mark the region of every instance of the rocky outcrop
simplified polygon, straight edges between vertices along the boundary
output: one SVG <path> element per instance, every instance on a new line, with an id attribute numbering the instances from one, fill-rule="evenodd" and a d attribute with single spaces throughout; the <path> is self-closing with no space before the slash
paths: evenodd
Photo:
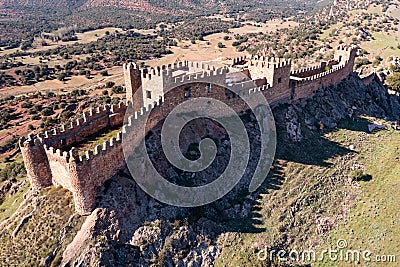
<path id="1" fill-rule="evenodd" d="M 146 195 L 135 183 L 125 170 L 104 184 L 99 207 L 90 215 L 73 241 L 63 253 L 62 266 L 149 266 L 153 265 L 174 266 L 212 266 L 221 252 L 215 241 L 221 233 L 230 231 L 227 223 L 233 219 L 248 218 L 257 198 L 257 192 L 249 195 L 246 187 L 256 164 L 258 142 L 251 143 L 252 152 L 248 168 L 241 182 L 224 198 L 210 205 L 193 209 L 172 207 L 158 202 Z M 319 90 L 313 98 L 296 102 L 278 107 L 274 111 L 278 127 L 284 134 L 279 135 L 279 142 L 305 142 L 310 133 L 336 127 L 342 119 L 356 118 L 363 115 L 395 121 L 399 121 L 400 113 L 399 97 L 388 94 L 386 88 L 377 80 L 372 81 L 369 85 L 365 85 L 358 77 L 353 76 L 336 86 Z M 192 144 L 196 140 L 201 140 L 203 133 L 212 132 L 218 135 L 218 154 L 213 168 L 214 174 L 218 174 L 229 160 L 230 142 L 224 136 L 224 132 L 215 125 L 206 130 L 202 125 L 195 124 L 188 127 L 187 131 L 195 133 L 192 138 L 187 138 L 182 141 L 183 153 L 189 157 L 196 157 L 197 153 Z M 213 179 L 212 172 L 207 171 L 194 174 L 182 172 L 165 163 L 165 158 L 159 150 L 158 140 L 151 136 L 148 148 L 153 150 L 152 159 L 166 178 L 175 183 L 180 183 L 184 180 L 192 179 L 192 185 L 204 184 Z M 333 227 L 334 223 L 331 218 L 316 218 L 317 231 L 324 233 Z M 256 137 L 258 132 L 257 124 L 251 114 L 245 114 L 246 127 L 251 137 Z M 295 212 L 303 202 L 302 200 L 293 207 L 287 207 Z M 392 123 L 393 127 L 398 127 L 398 124 Z M 157 136 L 157 129 L 152 136 Z"/>
<path id="2" fill-rule="evenodd" d="M 343 119 L 354 118 L 364 115 L 377 118 L 385 119 L 388 121 L 397 121 L 400 117 L 400 105 L 398 96 L 389 94 L 386 87 L 377 79 L 374 79 L 369 85 L 365 85 L 358 77 L 354 75 L 340 83 L 339 85 L 319 90 L 312 98 L 299 100 L 293 103 L 287 109 L 285 116 L 287 123 L 287 131 L 290 140 L 295 141 L 297 140 L 301 132 L 298 128 L 297 120 L 301 124 L 312 130 L 320 130 L 326 128 L 331 129 L 336 127 L 339 121 Z"/>

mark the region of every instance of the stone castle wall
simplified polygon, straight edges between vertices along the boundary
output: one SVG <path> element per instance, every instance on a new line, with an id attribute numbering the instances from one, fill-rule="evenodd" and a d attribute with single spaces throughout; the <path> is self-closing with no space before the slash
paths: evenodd
<path id="1" fill-rule="evenodd" d="M 319 65 L 302 69 L 296 70 L 291 72 L 291 76 L 292 76 L 300 78 L 304 78 L 313 76 L 327 71 L 327 66 L 330 70 L 334 65 L 341 63 L 336 60 L 332 60 L 328 62 L 321 62 Z"/>
<path id="2" fill-rule="evenodd" d="M 94 153 L 90 151 L 86 152 L 86 156 L 79 157 L 76 150 L 64 151 L 72 145 L 83 141 L 88 137 L 105 129 L 123 125 L 124 119 L 127 107 L 124 102 L 117 105 L 103 106 L 82 114 L 82 117 L 73 122 L 68 126 L 63 126 L 36 136 L 30 135 L 28 139 L 21 137 L 20 145 L 27 172 L 32 188 L 39 189 L 53 184 L 67 189 L 73 193 L 76 209 L 81 214 L 88 214 L 95 203 L 95 192 L 104 181 L 113 175 L 115 171 L 115 166 L 121 161 L 122 153 L 113 153 L 115 147 L 122 138 L 115 138 L 106 143 L 103 147 L 96 147 Z"/>
<path id="3" fill-rule="evenodd" d="M 347 61 L 342 65 L 340 65 L 325 72 L 309 77 L 298 80 L 293 81 L 292 86 L 294 89 L 294 93 L 293 100 L 297 100 L 303 98 L 308 98 L 312 96 L 317 90 L 321 88 L 326 87 L 337 84 L 341 81 L 349 76 L 353 71 L 353 66 L 354 66 L 351 62 Z"/>
<path id="4" fill-rule="evenodd" d="M 117 173 L 125 164 L 122 142 L 123 132 L 136 123 L 144 123 L 142 114 L 150 113 L 146 126 L 147 133 L 163 120 L 175 107 L 189 98 L 210 97 L 224 102 L 238 113 L 248 109 L 247 105 L 236 95 L 225 88 L 226 69 L 211 69 L 207 72 L 202 74 L 194 74 L 178 76 L 171 80 L 169 76 L 162 78 L 176 88 L 147 104 L 126 121 L 122 131 L 101 146 L 95 147 L 93 151 L 89 150 L 83 156 L 79 156 L 75 148 L 68 151 L 63 151 L 75 143 L 83 141 L 87 137 L 107 128 L 123 125 L 127 106 L 122 103 L 118 105 L 106 106 L 84 113 L 82 117 L 69 125 L 35 137 L 31 135 L 29 139 L 23 138 L 19 141 L 29 179 L 33 188 L 38 189 L 52 184 L 66 188 L 73 193 L 76 210 L 80 214 L 85 215 L 90 213 L 96 205 L 96 193 L 105 181 Z M 275 105 L 309 97 L 320 88 L 337 84 L 352 73 L 354 64 L 355 51 L 341 50 L 342 55 L 348 54 L 346 61 L 341 58 L 341 64 L 333 66 L 330 70 L 307 77 L 302 77 L 306 73 L 311 74 L 318 71 L 311 69 L 298 72 L 296 76 L 291 77 L 290 68 L 287 64 L 279 63 L 270 75 L 271 84 L 267 84 L 254 88 L 255 81 L 249 81 L 234 85 L 231 90 L 242 96 L 260 91 L 271 105 Z M 133 147 L 137 146 L 144 136 L 139 133 L 135 133 L 128 140 L 129 145 Z M 186 64 L 175 66 L 179 68 L 186 68 Z M 157 69 L 161 72 L 169 70 Z M 186 90 L 190 90 L 189 97 Z M 211 92 L 209 86 L 212 82 Z M 198 69 L 204 69 L 203 65 Z"/>
<path id="5" fill-rule="evenodd" d="M 51 131 L 47 131 L 41 136 L 43 145 L 44 144 L 50 147 L 59 148 L 64 148 L 83 141 L 89 136 L 109 127 L 114 127 L 122 124 L 127 107 L 126 104 L 121 102 L 117 105 L 105 105 L 101 107 L 92 108 L 87 112 L 83 112 L 81 118 L 79 118 L 67 125 L 63 125 L 59 128 L 56 128 Z"/>

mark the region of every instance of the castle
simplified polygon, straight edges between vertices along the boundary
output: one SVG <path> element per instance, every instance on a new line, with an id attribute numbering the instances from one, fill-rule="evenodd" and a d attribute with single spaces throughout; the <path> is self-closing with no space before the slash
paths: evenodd
<path id="1" fill-rule="evenodd" d="M 225 102 L 238 113 L 249 108 L 234 95 L 246 95 L 256 91 L 261 92 L 272 106 L 310 97 L 320 88 L 338 84 L 352 73 L 356 54 L 356 48 L 338 47 L 333 60 L 326 62 L 321 62 L 318 66 L 292 71 L 290 60 L 286 60 L 259 56 L 234 58 L 230 67 L 217 68 L 203 63 L 182 62 L 171 65 L 147 69 L 139 69 L 135 63 L 124 64 L 124 73 L 126 88 L 126 102 L 122 102 L 118 105 L 106 105 L 83 113 L 81 117 L 67 125 L 36 135 L 31 134 L 27 137 L 22 137 L 19 142 L 27 173 L 32 189 L 37 190 L 53 185 L 62 187 L 72 192 L 76 210 L 81 215 L 89 215 L 97 205 L 96 193 L 103 184 L 125 166 L 125 161 L 122 146 L 122 135 L 135 119 L 146 113 L 151 113 L 146 128 L 150 131 L 172 111 L 175 106 L 192 97 L 211 97 Z M 97 133 L 115 127 L 123 127 L 118 134 L 102 145 L 80 155 L 74 145 Z M 130 106 L 136 111 L 135 115 L 124 122 L 125 114 Z"/>

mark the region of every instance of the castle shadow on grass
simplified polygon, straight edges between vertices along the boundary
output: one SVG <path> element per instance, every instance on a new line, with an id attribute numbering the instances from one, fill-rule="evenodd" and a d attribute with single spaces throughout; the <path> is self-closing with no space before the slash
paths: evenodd
<path id="1" fill-rule="evenodd" d="M 318 89 L 338 84 L 353 72 L 356 48 L 339 47 L 336 51 L 334 59 L 328 62 L 321 62 L 319 66 L 296 71 L 291 71 L 291 60 L 260 57 L 234 59 L 231 68 L 216 68 L 207 64 L 182 62 L 171 65 L 141 70 L 133 63 L 124 65 L 124 71 L 128 102 L 117 105 L 108 105 L 91 110 L 70 124 L 38 135 L 31 135 L 27 138 L 22 138 L 19 143 L 27 172 L 32 188 L 36 190 L 52 185 L 62 186 L 73 193 L 76 211 L 82 215 L 88 215 L 97 207 L 96 195 L 99 188 L 110 178 L 126 165 L 123 153 L 122 134 L 146 115 L 151 114 L 145 129 L 148 132 L 170 113 L 177 105 L 196 97 L 210 97 L 224 102 L 239 114 L 249 108 L 238 96 L 245 96 L 260 92 L 272 106 L 312 97 Z M 81 156 L 78 150 L 63 151 L 65 147 L 70 147 L 105 129 L 124 125 L 121 131 L 101 146 L 95 146 L 94 151 L 89 150 Z M 135 112 L 124 124 L 124 120 L 128 107 L 132 107 Z M 138 145 L 133 137 L 130 144 L 133 148 Z"/>

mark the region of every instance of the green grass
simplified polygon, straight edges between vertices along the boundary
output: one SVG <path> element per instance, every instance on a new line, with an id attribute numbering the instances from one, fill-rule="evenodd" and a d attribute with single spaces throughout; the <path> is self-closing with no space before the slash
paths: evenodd
<path id="1" fill-rule="evenodd" d="M 396 36 L 391 35 L 387 33 L 376 33 L 376 32 L 371 35 L 373 36 L 375 40 L 370 41 L 362 43 L 361 46 L 364 49 L 368 51 L 372 54 L 378 56 L 378 55 L 385 59 L 389 57 L 390 56 L 400 56 L 400 51 L 397 47 L 400 43 L 400 38 Z"/>
<path id="2" fill-rule="evenodd" d="M 373 136 L 362 149 L 360 154 L 359 163 L 366 166 L 366 172 L 373 177 L 371 181 L 360 183 L 362 192 L 360 199 L 348 218 L 348 219 L 330 234 L 331 240 L 345 239 L 352 249 L 369 250 L 375 255 L 397 255 L 397 260 L 400 261 L 400 247 L 399 243 L 400 231 L 399 213 L 400 209 L 400 136 L 399 132 L 389 131 L 384 131 Z M 320 266 L 338 266 L 338 263 L 326 263 Z M 383 266 L 376 263 L 372 263 L 367 266 Z"/>
<path id="3" fill-rule="evenodd" d="M 257 252 L 261 249 L 278 246 L 288 251 L 295 249 L 302 251 L 312 249 L 318 253 L 333 246 L 337 239 L 345 239 L 353 249 L 359 247 L 370 250 L 375 253 L 400 256 L 400 229 L 398 220 L 400 207 L 400 132 L 389 130 L 367 135 L 364 131 L 366 122 L 375 120 L 372 118 L 364 118 L 354 123 L 344 122 L 340 124 L 341 129 L 322 135 L 327 144 L 303 147 L 304 153 L 316 158 L 321 151 L 336 152 L 338 146 L 345 148 L 355 144 L 356 152 L 349 152 L 343 155 L 335 155 L 325 160 L 323 164 L 308 164 L 287 160 L 280 160 L 281 171 L 275 170 L 274 177 L 281 177 L 282 184 L 274 189 L 264 185 L 257 204 L 254 208 L 253 217 L 220 237 L 218 244 L 223 248 L 221 257 L 217 261 L 216 266 L 268 266 L 268 262 L 257 260 Z M 367 182 L 351 183 L 349 174 L 354 164 L 360 164 L 366 167 L 366 174 L 372 175 L 372 180 Z M 317 233 L 317 217 L 329 218 L 334 222 L 333 228 L 322 233 Z M 355 266 L 337 262 L 329 262 L 325 261 L 316 266 Z M 267 184 L 274 180 L 273 177 L 268 179 Z M 366 266 L 376 266 L 372 263 Z"/>
<path id="4" fill-rule="evenodd" d="M 0 222 L 1 222 L 11 217 L 15 212 L 24 198 L 25 193 L 29 190 L 29 183 L 25 182 L 20 190 L 10 198 L 6 198 L 5 201 L 2 202 L 0 206 Z"/>
<path id="5" fill-rule="evenodd" d="M 109 141 L 112 137 L 116 138 L 117 137 L 117 133 L 121 131 L 123 129 L 119 127 L 118 127 L 114 129 L 109 129 L 105 131 L 103 131 L 99 133 L 89 137 L 83 142 L 79 144 L 75 145 L 75 146 L 78 150 L 80 155 L 84 155 L 87 150 L 91 150 L 94 151 L 94 148 L 98 145 L 103 146 L 104 141 Z"/>
<path id="6" fill-rule="evenodd" d="M 37 210 L 29 220 L 25 223 L 17 234 L 15 238 L 11 237 L 12 233 L 21 219 L 32 211 L 32 208 L 28 209 L 21 216 L 11 223 L 11 228 L 0 237 L 0 258 L 1 266 L 39 266 L 41 261 L 53 252 L 56 248 L 60 248 L 57 257 L 61 255 L 66 246 L 72 239 L 80 228 L 83 222 L 84 217 L 76 216 L 68 226 L 68 221 L 75 212 L 71 193 L 65 189 L 49 188 L 42 191 L 40 195 L 41 199 Z M 0 211 L 0 215 L 3 219 L 5 214 L 9 214 L 14 212 L 14 206 L 8 206 L 5 211 Z M 64 236 L 64 242 L 60 244 L 61 229 L 66 226 L 70 227 Z M 8 199 L 5 203 L 15 201 L 12 199 Z M 17 195 L 21 195 L 25 192 L 21 190 Z M 15 202 L 19 203 L 21 199 Z"/>
<path id="7" fill-rule="evenodd" d="M 335 24 L 331 26 L 326 30 L 325 29 L 321 35 L 320 33 L 319 39 L 322 40 L 327 40 L 331 37 L 329 35 L 333 33 L 334 30 L 339 29 L 344 26 L 343 25 L 342 23 L 338 23 L 336 24 Z"/>

